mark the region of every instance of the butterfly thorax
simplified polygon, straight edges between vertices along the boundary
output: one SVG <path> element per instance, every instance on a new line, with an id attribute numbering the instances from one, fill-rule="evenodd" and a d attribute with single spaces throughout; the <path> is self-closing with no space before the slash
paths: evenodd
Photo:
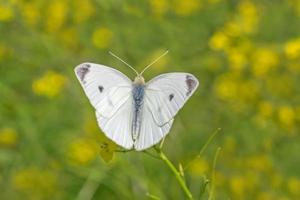
<path id="1" fill-rule="evenodd" d="M 133 86 L 132 94 L 133 100 L 133 109 L 132 128 L 132 137 L 133 141 L 136 141 L 140 133 L 141 126 L 142 120 L 142 110 L 144 100 L 145 86 L 143 83 L 135 83 L 134 81 Z"/>

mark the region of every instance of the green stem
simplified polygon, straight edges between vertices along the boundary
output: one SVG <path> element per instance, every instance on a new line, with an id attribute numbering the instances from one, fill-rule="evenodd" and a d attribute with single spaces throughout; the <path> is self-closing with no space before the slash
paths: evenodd
<path id="1" fill-rule="evenodd" d="M 193 200 L 193 197 L 189 189 L 188 188 L 184 179 L 180 174 L 180 173 L 167 157 L 161 150 L 162 149 L 156 148 L 154 146 L 154 148 L 158 154 L 160 159 L 166 164 L 173 173 L 175 176 L 179 184 L 183 190 L 185 194 L 188 198 L 188 199 Z"/>

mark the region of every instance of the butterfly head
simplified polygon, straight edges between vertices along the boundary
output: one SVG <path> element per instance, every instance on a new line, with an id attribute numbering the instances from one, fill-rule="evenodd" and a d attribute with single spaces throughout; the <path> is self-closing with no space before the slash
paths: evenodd
<path id="1" fill-rule="evenodd" d="M 142 78 L 142 74 L 141 76 L 140 74 L 136 76 L 134 80 L 134 84 L 144 85 L 145 83 L 145 81 L 143 77 Z"/>

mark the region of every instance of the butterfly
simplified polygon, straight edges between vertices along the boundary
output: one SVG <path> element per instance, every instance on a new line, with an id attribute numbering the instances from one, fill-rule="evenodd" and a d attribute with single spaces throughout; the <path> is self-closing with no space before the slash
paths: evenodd
<path id="1" fill-rule="evenodd" d="M 138 151 L 144 150 L 156 144 L 169 133 L 176 114 L 182 108 L 186 101 L 190 98 L 197 88 L 199 83 L 196 77 L 189 73 L 174 72 L 162 74 L 145 83 L 142 73 L 158 60 L 161 56 L 149 65 L 140 73 L 139 73 L 132 67 L 114 54 L 109 52 L 114 56 L 120 60 L 136 72 L 136 76 L 133 82 L 126 75 L 115 69 L 103 65 L 91 63 L 83 63 L 75 67 L 75 73 L 90 102 L 95 109 L 98 124 L 100 128 L 106 136 L 120 146 L 126 149 L 134 149 Z"/>

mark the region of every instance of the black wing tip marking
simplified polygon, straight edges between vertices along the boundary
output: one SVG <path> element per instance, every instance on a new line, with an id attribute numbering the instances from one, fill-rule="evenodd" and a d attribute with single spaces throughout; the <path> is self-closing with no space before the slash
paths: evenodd
<path id="1" fill-rule="evenodd" d="M 84 63 L 75 68 L 75 71 L 80 80 L 84 83 L 85 83 L 85 79 L 84 81 L 86 75 L 90 70 L 91 65 L 88 63 Z"/>
<path id="2" fill-rule="evenodd" d="M 187 76 L 186 74 L 186 80 L 185 80 L 188 90 L 186 94 L 186 96 L 189 96 L 194 90 L 198 85 L 198 80 L 192 75 L 188 74 Z"/>

